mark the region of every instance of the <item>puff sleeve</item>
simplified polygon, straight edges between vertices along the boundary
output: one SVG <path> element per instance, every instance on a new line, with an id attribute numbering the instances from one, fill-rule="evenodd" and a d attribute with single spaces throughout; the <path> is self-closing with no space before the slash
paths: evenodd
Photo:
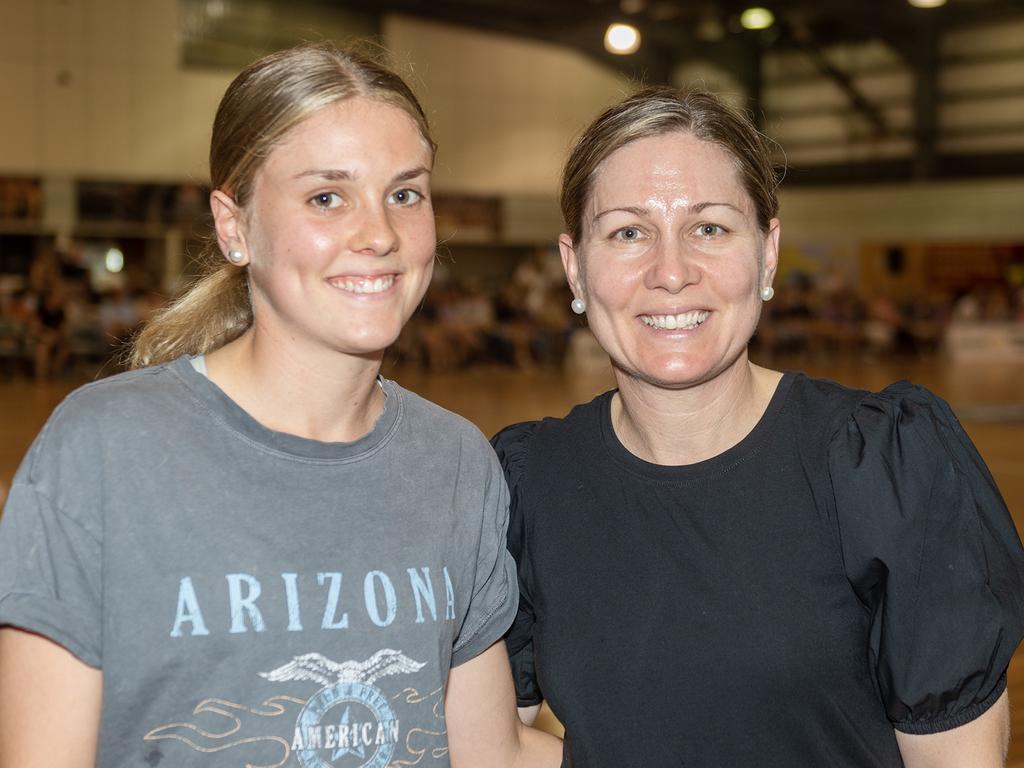
<path id="1" fill-rule="evenodd" d="M 543 698 L 536 679 L 533 636 L 535 618 L 530 563 L 528 555 L 528 525 L 525 516 L 525 485 L 524 480 L 529 445 L 539 422 L 526 422 L 507 427 L 492 438 L 492 444 L 503 467 L 510 492 L 508 548 L 518 566 L 519 605 L 516 617 L 506 636 L 506 641 L 516 689 L 517 705 L 522 707 L 540 704 Z"/>
<path id="2" fill-rule="evenodd" d="M 902 382 L 863 399 L 832 439 L 828 459 L 845 573 L 871 618 L 868 658 L 888 717 L 896 729 L 915 735 L 951 730 L 976 718 L 997 700 L 1006 686 L 1005 670 L 1024 631 L 1024 555 L 1015 526 L 988 470 L 947 404 L 924 389 Z"/>

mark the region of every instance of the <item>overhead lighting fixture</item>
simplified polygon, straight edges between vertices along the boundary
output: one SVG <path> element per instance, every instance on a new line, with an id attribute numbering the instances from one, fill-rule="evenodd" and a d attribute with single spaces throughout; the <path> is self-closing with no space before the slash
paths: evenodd
<path id="1" fill-rule="evenodd" d="M 774 22 L 774 15 L 769 9 L 761 7 L 750 7 L 743 11 L 740 17 L 740 22 L 743 28 L 750 30 L 761 30 L 766 29 L 772 26 Z"/>
<path id="2" fill-rule="evenodd" d="M 627 55 L 635 53 L 639 49 L 641 42 L 641 37 L 637 28 L 631 25 L 622 23 L 613 23 L 608 26 L 604 38 L 605 49 L 610 53 L 618 55 Z"/>
<path id="3" fill-rule="evenodd" d="M 908 0 L 909 4 L 914 7 L 921 8 L 935 8 L 940 7 L 946 4 L 946 0 Z"/>

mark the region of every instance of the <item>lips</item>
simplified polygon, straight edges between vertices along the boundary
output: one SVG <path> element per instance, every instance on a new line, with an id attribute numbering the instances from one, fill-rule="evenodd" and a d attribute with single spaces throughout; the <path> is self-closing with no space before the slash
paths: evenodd
<path id="1" fill-rule="evenodd" d="M 396 278 L 395 274 L 374 276 L 345 276 L 329 278 L 327 282 L 333 287 L 348 292 L 358 294 L 375 294 L 382 293 L 388 290 L 394 285 Z"/>
<path id="2" fill-rule="evenodd" d="M 695 310 L 686 313 L 662 315 L 641 315 L 640 320 L 647 326 L 658 329 L 675 330 L 691 330 L 702 324 L 711 313 L 707 311 Z"/>

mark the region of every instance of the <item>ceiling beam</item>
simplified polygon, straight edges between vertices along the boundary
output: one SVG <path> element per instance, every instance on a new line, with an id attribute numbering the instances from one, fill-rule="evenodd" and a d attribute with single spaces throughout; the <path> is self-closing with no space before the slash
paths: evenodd
<path id="1" fill-rule="evenodd" d="M 917 31 L 914 64 L 914 76 L 915 80 L 914 103 L 915 157 L 914 170 L 916 179 L 924 180 L 932 178 L 936 170 L 936 147 L 938 112 L 938 93 L 939 43 L 936 16 L 930 15 L 921 19 Z"/>
<path id="2" fill-rule="evenodd" d="M 844 94 L 852 108 L 862 115 L 872 127 L 873 132 L 878 139 L 889 135 L 889 128 L 881 110 L 864 95 L 849 74 L 831 62 L 822 48 L 815 40 L 809 27 L 800 24 L 786 23 L 787 38 L 808 57 L 820 73 L 835 83 Z"/>

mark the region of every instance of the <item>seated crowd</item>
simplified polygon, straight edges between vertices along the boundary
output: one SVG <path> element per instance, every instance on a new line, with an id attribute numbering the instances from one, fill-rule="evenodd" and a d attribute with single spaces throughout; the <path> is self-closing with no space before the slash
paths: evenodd
<path id="1" fill-rule="evenodd" d="M 523 260 L 503 284 L 490 291 L 478 277 L 455 277 L 446 263 L 441 264 L 419 310 L 406 327 L 393 351 L 393 363 L 443 373 L 480 364 L 505 364 L 521 369 L 561 366 L 572 347 L 570 338 L 586 324 L 568 308 L 572 298 L 555 257 L 539 252 Z M 939 352 L 950 323 L 1024 322 L 1024 289 L 993 285 L 981 286 L 956 296 L 932 294 L 901 301 L 885 295 L 869 297 L 854 289 L 842 275 L 827 273 L 819 277 L 795 271 L 777 281 L 775 299 L 764 304 L 763 316 L 752 346 L 761 357 L 813 355 L 926 356 Z M 92 288 L 84 271 L 66 270 L 52 254 L 35 259 L 27 276 L 0 281 L 0 374 L 26 373 L 40 380 L 67 375 L 105 375 L 119 371 L 118 350 L 141 324 L 166 301 L 152 290 L 115 282 L 98 292 Z"/>
<path id="2" fill-rule="evenodd" d="M 71 267 L 51 253 L 44 254 L 33 261 L 27 276 L 8 276 L 0 282 L 0 374 L 12 375 L 24 373 L 40 380 L 76 375 L 92 376 L 98 370 L 104 375 L 120 370 L 116 355 L 124 343 L 151 314 L 162 306 L 163 300 L 155 292 L 141 288 L 128 289 L 128 280 L 110 281 L 99 291 L 92 286 L 87 271 Z"/>

